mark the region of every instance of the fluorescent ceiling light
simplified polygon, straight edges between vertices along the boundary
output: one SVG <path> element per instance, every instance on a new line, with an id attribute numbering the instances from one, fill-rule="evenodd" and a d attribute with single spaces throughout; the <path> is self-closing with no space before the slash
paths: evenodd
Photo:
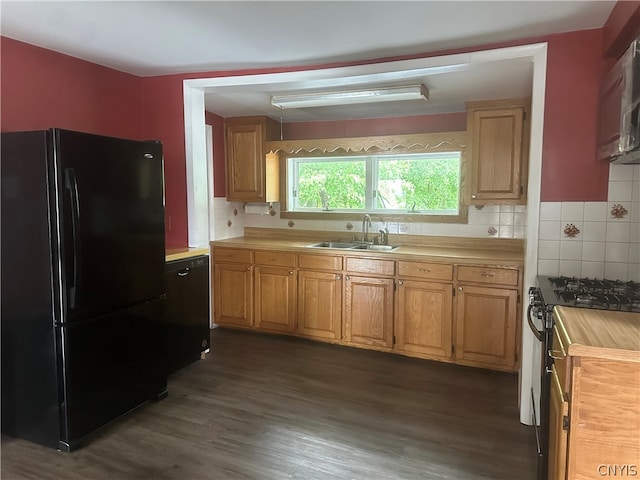
<path id="1" fill-rule="evenodd" d="M 396 101 L 409 100 L 428 100 L 428 89 L 423 85 L 414 85 L 410 86 L 405 86 L 374 88 L 358 90 L 325 92 L 284 95 L 271 96 L 271 105 L 281 109 L 285 109 L 328 106 Z"/>

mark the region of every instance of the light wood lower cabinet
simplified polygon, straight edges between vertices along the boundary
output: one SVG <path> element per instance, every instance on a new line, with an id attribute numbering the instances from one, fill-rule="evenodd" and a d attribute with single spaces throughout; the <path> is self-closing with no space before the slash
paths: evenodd
<path id="1" fill-rule="evenodd" d="M 468 285 L 459 285 L 456 292 L 456 316 L 455 325 L 456 329 L 455 356 L 458 361 L 468 362 L 489 368 L 495 368 L 505 370 L 515 370 L 517 363 L 516 358 L 517 332 L 516 328 L 518 315 L 517 308 L 518 295 L 516 290 L 502 288 Z"/>
<path id="2" fill-rule="evenodd" d="M 568 402 L 566 401 L 556 368 L 552 366 L 550 399 L 549 422 L 550 426 L 549 433 L 548 480 L 564 480 L 566 475 L 567 438 L 568 420 Z"/>
<path id="3" fill-rule="evenodd" d="M 384 258 L 332 255 L 224 248 L 214 248 L 214 317 L 217 324 L 277 333 L 294 334 L 313 339 L 367 348 L 397 352 L 406 355 L 506 371 L 517 371 L 520 269 L 512 267 L 461 265 Z"/>
<path id="4" fill-rule="evenodd" d="M 393 315 L 394 279 L 346 275 L 345 280 L 345 330 L 344 340 L 349 343 L 378 348 L 391 349 L 393 345 Z"/>
<path id="5" fill-rule="evenodd" d="M 321 272 L 300 270 L 298 276 L 298 299 L 297 332 L 302 336 L 325 340 L 340 340 L 342 336 L 342 308 L 343 274 L 334 272 Z"/>
<path id="6" fill-rule="evenodd" d="M 213 284 L 214 294 L 214 316 L 216 324 L 248 328 L 253 327 L 253 266 L 244 264 L 231 264 L 215 263 L 214 268 L 214 280 Z"/>
<path id="7" fill-rule="evenodd" d="M 255 327 L 258 329 L 284 333 L 293 333 L 295 329 L 297 292 L 297 278 L 296 271 L 292 268 L 257 266 L 254 273 L 255 281 Z"/>
<path id="8" fill-rule="evenodd" d="M 453 297 L 451 284 L 406 280 L 399 280 L 397 291 L 396 342 L 395 348 L 400 351 L 433 357 L 451 358 L 452 352 L 452 323 Z"/>

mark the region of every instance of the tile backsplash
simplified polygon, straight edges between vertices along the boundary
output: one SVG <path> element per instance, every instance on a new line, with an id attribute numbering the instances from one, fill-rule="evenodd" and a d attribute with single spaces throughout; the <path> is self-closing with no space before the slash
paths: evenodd
<path id="1" fill-rule="evenodd" d="M 373 223 L 369 231 L 375 233 L 386 226 L 392 234 L 428 235 L 472 237 L 525 238 L 526 225 L 526 207 L 510 205 L 488 205 L 479 209 L 474 207 L 469 208 L 467 224 L 405 222 L 375 222 L 376 218 L 373 214 Z M 269 215 L 268 206 L 249 204 L 245 210 L 242 203 L 228 202 L 223 198 L 216 198 L 214 202 L 215 226 L 215 239 L 229 238 L 242 235 L 243 227 L 282 228 L 293 228 L 305 230 L 344 231 L 346 236 L 361 233 L 361 222 L 357 220 L 346 221 L 340 220 L 311 220 L 295 219 L 291 227 L 289 219 L 281 219 L 279 215 L 279 204 L 272 204 L 276 215 Z"/>
<path id="2" fill-rule="evenodd" d="M 562 275 L 640 281 L 640 165 L 611 165 L 610 170 L 608 198 L 606 202 L 541 202 L 540 207 L 538 254 L 538 275 Z M 480 209 L 469 207 L 468 224 L 422 223 L 387 223 L 390 233 L 398 234 L 476 237 L 525 238 L 526 228 L 526 206 L 488 205 Z M 245 227 L 341 231 L 348 235 L 361 233 L 361 225 L 359 221 L 313 220 L 291 220 L 279 218 L 279 204 L 274 204 L 275 215 L 269 215 L 267 205 L 251 205 L 245 210 L 243 203 L 227 202 L 225 198 L 214 198 L 214 220 L 211 238 L 222 239 L 242 236 Z M 385 223 L 375 222 L 369 230 L 376 233 Z M 353 229 L 347 228 L 350 222 Z"/>
<path id="3" fill-rule="evenodd" d="M 542 202 L 540 206 L 540 216 L 538 254 L 538 275 L 559 275 L 640 281 L 640 165 L 611 165 L 610 169 L 608 202 Z"/>

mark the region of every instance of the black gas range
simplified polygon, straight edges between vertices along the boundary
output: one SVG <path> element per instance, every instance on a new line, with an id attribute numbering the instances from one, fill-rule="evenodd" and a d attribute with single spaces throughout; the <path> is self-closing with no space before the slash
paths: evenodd
<path id="1" fill-rule="evenodd" d="M 537 283 L 541 302 L 547 307 L 556 305 L 605 310 L 614 310 L 632 312 L 640 312 L 640 283 L 631 281 L 626 282 L 618 280 L 587 278 L 579 278 L 562 276 L 556 277 L 538 276 Z"/>
<path id="2" fill-rule="evenodd" d="M 566 306 L 602 310 L 640 312 L 640 283 L 631 281 L 627 282 L 618 280 L 567 277 L 537 276 L 536 286 L 529 289 L 529 302 L 527 320 L 531 331 L 540 343 L 540 391 L 538 395 L 531 391 L 532 410 L 533 414 L 532 423 L 535 427 L 538 463 L 538 480 L 547 480 L 547 471 L 549 440 L 550 381 L 553 359 L 550 352 L 553 333 L 553 307 L 558 306 Z"/>

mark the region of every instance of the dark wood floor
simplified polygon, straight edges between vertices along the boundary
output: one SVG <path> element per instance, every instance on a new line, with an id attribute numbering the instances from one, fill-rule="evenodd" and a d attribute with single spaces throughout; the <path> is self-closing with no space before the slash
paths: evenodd
<path id="1" fill-rule="evenodd" d="M 71 453 L 64 453 L 19 440 L 2 437 L 1 479 L 73 480 L 78 479 L 181 479 L 386 479 L 525 480 L 535 478 L 533 429 L 519 424 L 517 404 L 517 376 L 295 339 L 216 329 L 212 331 L 212 354 L 175 374 L 169 379 L 169 397 L 159 402 L 149 403 L 98 432 L 85 447 Z"/>

